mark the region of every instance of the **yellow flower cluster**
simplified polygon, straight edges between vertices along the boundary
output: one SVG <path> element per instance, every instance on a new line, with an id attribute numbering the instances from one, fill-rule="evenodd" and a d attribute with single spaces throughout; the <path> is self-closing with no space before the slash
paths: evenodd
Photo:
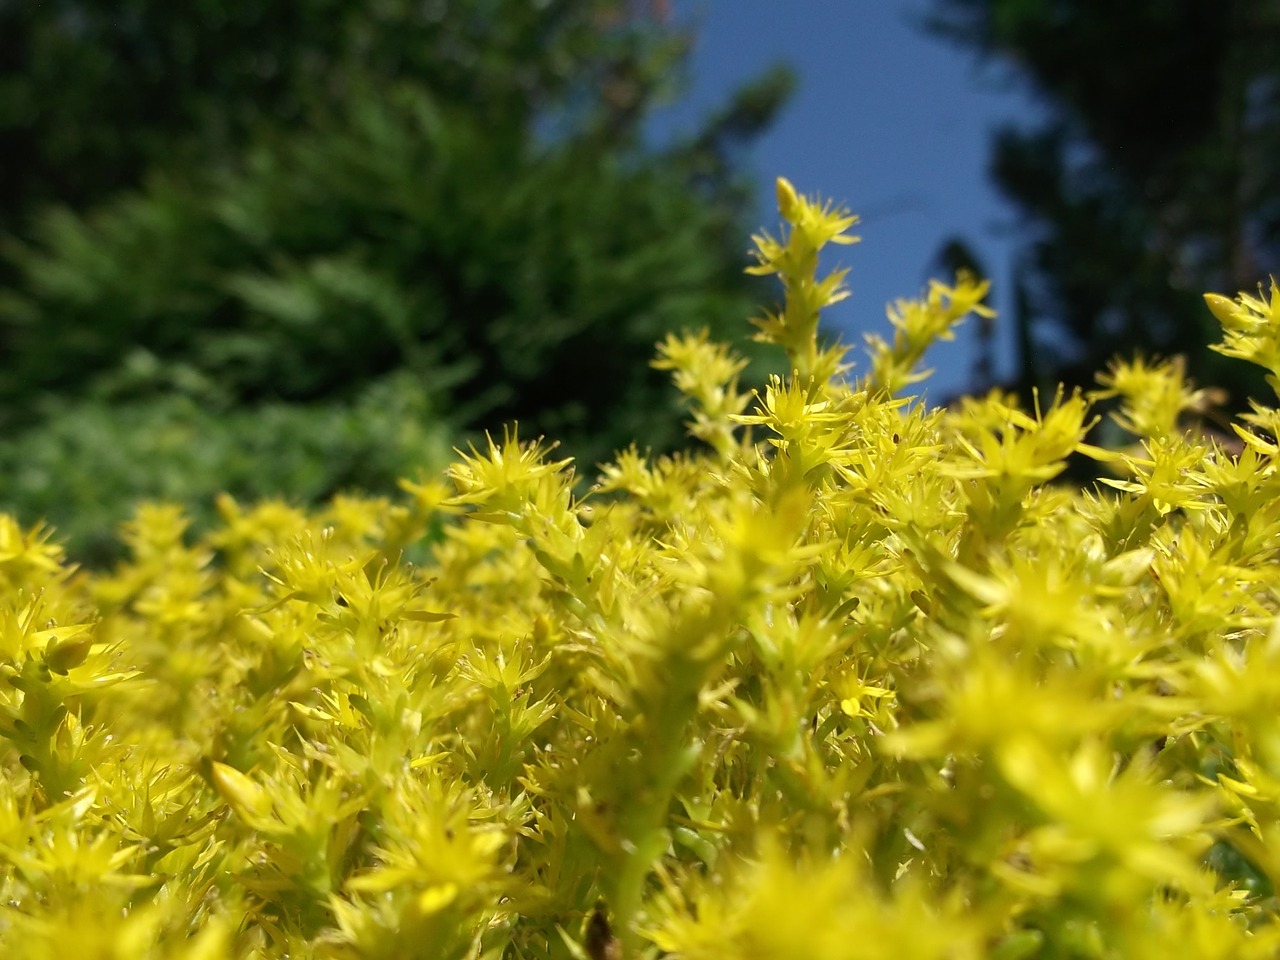
<path id="1" fill-rule="evenodd" d="M 1092 397 L 1060 395 L 1029 412 L 998 392 L 942 412 L 903 398 L 928 345 L 981 305 L 986 286 L 966 277 L 890 309 L 894 341 L 872 340 L 870 373 L 848 380 L 844 348 L 817 346 L 817 311 L 842 295 L 840 273 L 818 278 L 819 252 L 855 221 L 779 182 L 784 238 L 759 237 L 759 271 L 780 275 L 787 302 L 760 322 L 760 338 L 787 350 L 792 372 L 753 398 L 739 390 L 740 359 L 699 334 L 667 339 L 656 364 L 672 371 L 708 452 L 655 458 L 624 450 L 580 497 L 571 465 L 512 432 L 461 455 L 446 477 L 405 482 L 401 499 L 339 499 L 310 517 L 284 504 L 220 501 L 221 527 L 193 541 L 177 508 L 145 507 L 123 532 L 130 558 L 110 572 L 79 571 L 43 530 L 0 517 L 0 954 L 7 958 L 575 958 L 1088 958 L 1273 958 L 1280 949 L 1280 456 L 1275 408 L 1256 403 L 1234 446 L 1183 427 L 1205 401 L 1174 364 L 1118 363 L 1102 382 L 1134 444 L 1114 454 L 1087 445 Z M 1226 351 L 1271 366 L 1280 326 L 1273 302 L 1210 300 L 1227 327 Z M 1051 484 L 1072 455 L 1106 459 L 1110 484 L 1083 493 Z"/>

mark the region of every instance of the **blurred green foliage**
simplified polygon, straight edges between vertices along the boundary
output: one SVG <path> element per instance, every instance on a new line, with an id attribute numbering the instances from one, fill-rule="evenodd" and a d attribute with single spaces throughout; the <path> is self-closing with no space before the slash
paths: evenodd
<path id="1" fill-rule="evenodd" d="M 255 149 L 242 168 L 162 179 L 84 215 L 56 208 L 35 222 L 32 241 L 9 251 L 23 280 L 0 301 L 14 362 L 0 381 L 0 397 L 13 423 L 32 390 L 78 395 L 96 389 L 105 400 L 183 383 L 228 404 L 341 396 L 392 369 L 406 369 L 418 375 L 464 425 L 523 416 L 538 430 L 576 438 L 612 428 L 625 441 L 637 429 L 656 445 L 671 445 L 679 430 L 663 375 L 629 373 L 667 329 L 703 322 L 720 328 L 747 316 L 733 223 L 657 167 L 635 169 L 589 145 L 504 144 L 477 119 L 440 109 L 420 90 L 358 101 L 347 118 Z M 139 371 L 139 351 L 155 359 Z"/>
<path id="2" fill-rule="evenodd" d="M 111 405 L 85 400 L 57 400 L 47 404 L 40 428 L 0 441 L 0 474 L 6 478 L 2 499 L 55 524 L 62 538 L 74 544 L 78 558 L 93 565 L 108 562 L 120 552 L 115 530 L 133 499 L 185 503 L 197 528 L 206 529 L 215 519 L 215 497 L 220 491 L 250 502 L 284 492 L 299 503 L 316 503 L 347 487 L 390 491 L 398 478 L 437 469 L 451 457 L 448 433 L 433 415 L 430 399 L 419 382 L 402 372 L 376 381 L 350 400 L 304 404 L 275 402 L 223 411 L 207 409 L 190 396 L 171 392 Z"/>
<path id="3" fill-rule="evenodd" d="M 10 232 L 0 249 L 0 428 L 4 428 L 0 506 L 26 518 L 94 528 L 102 543 L 129 500 L 145 492 L 198 501 L 216 488 L 308 498 L 348 487 L 377 491 L 407 456 L 401 447 L 381 451 L 332 423 L 356 410 L 371 417 L 368 438 L 383 436 L 369 392 L 389 382 L 407 394 L 401 406 L 431 447 L 518 419 L 525 434 L 550 433 L 588 466 L 634 440 L 662 451 L 682 443 L 679 405 L 662 375 L 646 366 L 658 339 L 685 326 L 731 337 L 759 298 L 741 272 L 750 194 L 733 167 L 734 145 L 764 129 L 791 87 L 785 71 L 767 73 L 679 143 L 646 145 L 643 125 L 652 108 L 676 92 L 689 33 L 646 5 L 601 0 L 406 2 L 169 5 L 85 0 L 18 9 L 0 2 L 0 35 L 19 68 L 0 74 L 0 146 L 22 160 L 0 199 Z M 199 456 L 154 459 L 147 451 L 175 430 L 210 438 Z M 307 469 L 283 468 L 306 438 L 323 436 Z M 50 92 L 35 115 L 17 108 L 46 84 Z M 119 473 L 100 465 L 114 451 L 131 467 Z"/>
<path id="4" fill-rule="evenodd" d="M 591 125 L 628 104 L 639 106 L 672 82 L 689 37 L 645 12 L 646 4 L 611 0 L 191 0 L 177 5 L 166 0 L 3 0 L 0 4 L 0 154 L 8 161 L 0 186 L 0 222 L 12 229 L 16 220 L 52 202 L 83 206 L 142 183 L 148 170 L 174 170 L 239 156 L 254 136 L 308 127 L 317 115 L 345 108 L 356 87 L 407 81 L 475 108 L 493 131 L 525 128 L 546 110 L 569 111 Z"/>

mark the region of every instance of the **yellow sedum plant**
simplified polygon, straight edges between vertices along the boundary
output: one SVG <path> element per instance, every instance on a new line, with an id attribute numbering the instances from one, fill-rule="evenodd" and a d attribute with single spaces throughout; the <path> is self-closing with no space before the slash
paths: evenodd
<path id="1" fill-rule="evenodd" d="M 1093 397 L 1058 395 L 1028 412 L 998 392 L 943 411 L 903 398 L 928 345 L 981 305 L 987 285 L 967 276 L 890 309 L 893 340 L 871 339 L 869 372 L 850 380 L 843 348 L 818 346 L 818 312 L 844 295 L 841 272 L 819 277 L 819 253 L 855 220 L 778 182 L 784 235 L 758 238 L 758 271 L 781 277 L 786 301 L 759 321 L 759 338 L 785 349 L 791 371 L 753 398 L 738 387 L 741 360 L 699 334 L 666 339 L 657 360 L 688 398 L 704 453 L 654 459 L 624 450 L 580 498 L 570 463 L 510 432 L 460 456 L 445 478 L 406 482 L 401 500 L 340 498 L 310 517 L 284 504 L 219 502 L 222 526 L 192 543 L 175 507 L 147 506 L 123 532 L 130 559 L 105 574 L 76 569 L 46 532 L 0 517 L 0 956 L 54 958 L 645 958 L 1264 958 L 1280 952 L 1276 891 L 1280 878 L 1280 413 L 1258 402 L 1231 442 L 1183 428 L 1205 401 L 1173 363 L 1116 363 L 1102 382 L 1134 444 L 1113 454 L 1086 445 Z M 1209 297 L 1228 334 L 1222 350 L 1279 371 L 1280 301 Z M 1052 485 L 1072 455 L 1103 457 L 1114 474 L 1092 492 Z"/>

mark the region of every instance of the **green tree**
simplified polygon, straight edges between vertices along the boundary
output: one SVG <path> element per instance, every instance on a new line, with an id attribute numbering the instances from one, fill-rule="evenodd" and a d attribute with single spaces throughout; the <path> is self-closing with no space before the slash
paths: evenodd
<path id="1" fill-rule="evenodd" d="M 0 344 L 9 359 L 0 377 L 1 471 L 41 462 L 34 482 L 7 485 L 6 505 L 28 515 L 19 493 L 54 478 L 40 499 L 65 526 L 86 494 L 59 495 L 60 475 L 94 470 L 74 452 L 139 444 L 139 425 L 164 424 L 195 409 L 252 431 L 257 410 L 279 424 L 313 409 L 323 423 L 369 407 L 368 397 L 411 388 L 398 402 L 456 435 L 520 419 L 522 432 L 554 435 L 588 466 L 633 439 L 663 449 L 681 442 L 681 416 L 664 374 L 646 367 L 656 341 L 673 328 L 707 326 L 720 336 L 743 323 L 759 298 L 741 272 L 750 194 L 732 165 L 733 145 L 764 128 L 790 89 L 785 71 L 766 73 L 685 141 L 656 148 L 645 144 L 644 124 L 653 107 L 676 91 L 688 34 L 638 5 L 598 0 L 463 0 L 447 4 L 386 2 L 345 5 L 309 0 L 270 5 L 271 19 L 135 0 L 110 17 L 105 3 L 52 3 L 43 15 L 0 5 L 2 15 L 25 21 L 32 75 L 7 78 L 13 90 L 70 62 L 75 47 L 150 50 L 163 62 L 191 46 L 169 85 L 120 53 L 125 79 L 56 96 L 44 122 L 28 131 L 7 127 L 18 155 L 48 159 L 47 169 L 29 171 L 23 196 L 66 201 L 57 207 L 13 198 L 3 260 L 12 280 L 0 294 Z M 378 487 L 404 456 L 368 457 L 353 437 L 346 447 L 316 451 L 321 460 L 347 465 L 306 484 L 316 497 L 345 486 Z M 246 496 L 282 492 L 273 463 L 256 473 L 238 459 L 235 468 L 205 466 L 200 490 L 234 485 Z M 190 483 L 150 484 L 135 471 L 128 494 L 193 489 Z M 67 442 L 72 435 L 114 429 L 119 442 Z M 130 101 L 154 95 L 164 108 L 132 117 Z M 88 415 L 103 408 L 125 411 L 118 419 Z M 254 73 L 265 51 L 274 67 Z M 247 443 L 269 460 L 266 442 Z M 187 436 L 205 428 L 186 420 Z"/>
<path id="2" fill-rule="evenodd" d="M 1019 336 L 1023 386 L 1054 381 L 1084 382 L 1116 353 L 1185 354 L 1197 379 L 1237 387 L 1236 404 L 1247 387 L 1204 347 L 1215 337 L 1213 323 L 1199 296 L 1205 291 L 1251 290 L 1280 260 L 1280 4 L 1274 0 L 1131 0 L 935 0 L 929 25 L 1005 67 L 1040 94 L 1046 117 L 1038 126 L 1005 128 L 995 138 L 991 171 L 996 181 L 1021 210 L 1025 244 L 1016 264 Z"/>
<path id="3" fill-rule="evenodd" d="M 52 201 L 80 207 L 128 187 L 139 187 L 148 172 L 239 155 L 246 139 L 260 132 L 307 126 L 318 114 L 346 105 L 354 85 L 408 80 L 476 107 L 494 130 L 531 123 L 547 110 L 626 111 L 647 103 L 683 53 L 688 36 L 642 15 L 642 4 L 617 0 L 550 0 L 534 3 L 505 0 L 250 0 L 193 0 L 178 4 L 157 0 L 0 0 L 0 154 L 7 162 L 0 183 L 0 225 L 8 225 Z"/>

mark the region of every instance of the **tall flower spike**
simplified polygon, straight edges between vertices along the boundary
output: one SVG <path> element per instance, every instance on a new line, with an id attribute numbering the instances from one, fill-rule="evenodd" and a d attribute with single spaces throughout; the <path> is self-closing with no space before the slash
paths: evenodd
<path id="1" fill-rule="evenodd" d="M 918 369 L 929 347 L 936 341 L 954 339 L 953 329 L 970 313 L 992 319 L 996 313 L 982 302 L 990 287 L 989 281 L 979 280 L 964 271 L 959 271 L 953 287 L 932 279 L 925 299 L 900 299 L 886 310 L 894 331 L 892 344 L 874 333 L 866 336 L 872 368 L 865 385 L 892 394 L 931 375 L 932 371 Z"/>
<path id="2" fill-rule="evenodd" d="M 777 274 L 784 285 L 785 301 L 781 312 L 767 311 L 763 317 L 753 321 L 760 331 L 756 336 L 757 341 L 778 344 L 786 349 L 791 368 L 803 382 L 826 371 L 819 361 L 817 332 L 820 310 L 849 296 L 843 282 L 848 270 L 840 268 L 819 279 L 818 274 L 819 253 L 828 243 L 847 244 L 858 242 L 860 237 L 846 233 L 859 219 L 843 208 L 809 199 L 797 193 L 789 181 L 780 177 L 777 181 L 777 197 L 780 214 L 790 226 L 779 239 L 764 233 L 754 236 L 758 265 L 747 268 L 748 273 L 759 275 Z"/>

